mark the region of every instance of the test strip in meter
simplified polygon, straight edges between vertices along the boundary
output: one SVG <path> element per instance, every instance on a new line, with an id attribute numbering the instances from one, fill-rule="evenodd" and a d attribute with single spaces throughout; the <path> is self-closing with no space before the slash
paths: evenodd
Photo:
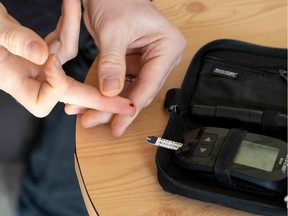
<path id="1" fill-rule="evenodd" d="M 182 147 L 183 143 L 176 142 L 171 140 L 166 139 L 154 136 L 148 136 L 146 139 L 146 141 L 150 144 L 151 144 L 168 149 L 175 150 L 180 149 L 178 148 Z"/>

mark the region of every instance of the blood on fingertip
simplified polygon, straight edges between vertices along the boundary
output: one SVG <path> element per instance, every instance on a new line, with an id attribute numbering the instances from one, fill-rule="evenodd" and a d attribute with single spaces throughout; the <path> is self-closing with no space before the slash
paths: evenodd
<path id="1" fill-rule="evenodd" d="M 130 103 L 129 106 L 134 108 L 136 106 L 132 103 Z"/>

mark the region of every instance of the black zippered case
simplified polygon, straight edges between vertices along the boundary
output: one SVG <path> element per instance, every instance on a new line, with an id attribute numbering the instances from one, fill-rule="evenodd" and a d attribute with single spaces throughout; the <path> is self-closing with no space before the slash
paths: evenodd
<path id="1" fill-rule="evenodd" d="M 164 107 L 171 113 L 162 138 L 182 143 L 184 135 L 195 128 L 212 127 L 240 130 L 251 133 L 263 135 L 279 139 L 284 143 L 282 151 L 286 149 L 285 156 L 287 152 L 287 49 L 266 47 L 229 39 L 212 41 L 201 48 L 195 55 L 190 64 L 180 88 L 171 89 L 167 93 Z M 228 163 L 229 165 L 225 165 L 226 158 L 222 156 L 222 162 L 224 166 L 217 167 L 216 177 L 202 175 L 178 163 L 176 151 L 158 147 L 156 155 L 156 160 L 159 182 L 165 191 L 208 202 L 214 203 L 250 212 L 265 215 L 287 215 L 287 210 L 284 198 L 287 193 L 287 180 L 281 186 L 281 193 L 276 193 L 252 187 L 241 191 L 241 187 L 237 187 L 237 183 L 228 183 L 230 179 L 230 168 L 240 143 L 241 138 L 235 151 L 231 149 L 235 153 Z M 287 156 L 280 163 L 287 177 Z M 235 145 L 230 141 L 230 146 Z M 236 109 L 236 115 L 232 114 Z"/>

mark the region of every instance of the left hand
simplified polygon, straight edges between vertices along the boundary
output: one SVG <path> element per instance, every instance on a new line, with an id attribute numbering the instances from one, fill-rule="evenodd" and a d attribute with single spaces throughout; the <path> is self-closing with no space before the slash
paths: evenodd
<path id="1" fill-rule="evenodd" d="M 151 2 L 147 0 L 88 0 L 84 0 L 84 20 L 88 29 L 100 51 L 98 70 L 99 88 L 103 95 L 113 97 L 122 92 L 125 82 L 125 78 L 128 68 L 135 67 L 135 62 L 126 62 L 126 55 L 136 54 L 139 57 L 136 66 L 138 72 L 132 71 L 137 77 L 133 83 L 133 86 L 123 95 L 134 103 L 137 109 L 136 114 L 132 117 L 121 115 L 114 115 L 110 113 L 103 113 L 93 110 L 88 111 L 80 107 L 76 107 L 71 105 L 66 106 L 66 112 L 72 114 L 87 112 L 82 116 L 82 122 L 85 127 L 92 127 L 104 123 L 111 122 L 112 132 L 114 136 L 119 136 L 123 134 L 126 129 L 135 118 L 141 110 L 149 104 L 160 89 L 169 73 L 180 61 L 186 44 L 185 40 L 180 32 L 156 10 Z"/>
<path id="2" fill-rule="evenodd" d="M 29 111 L 37 117 L 43 117 L 49 114 L 52 109 L 70 87 L 75 86 L 76 82 L 65 75 L 61 65 L 72 58 L 76 56 L 78 48 L 78 42 L 81 14 L 81 6 L 79 0 L 63 0 L 62 14 L 55 31 L 48 35 L 45 41 L 38 35 L 30 29 L 23 26 L 7 12 L 6 8 L 0 3 L 0 80 L 0 89 L 11 95 L 13 97 Z"/>
<path id="3" fill-rule="evenodd" d="M 43 117 L 49 114 L 58 101 L 75 104 L 85 107 L 96 109 L 103 111 L 126 114 L 132 116 L 135 112 L 135 108 L 131 106 L 132 102 L 128 99 L 119 97 L 113 98 L 103 96 L 96 88 L 81 83 L 66 75 L 61 65 L 72 58 L 76 56 L 78 48 L 78 42 L 81 14 L 81 6 L 79 0 L 63 0 L 62 14 L 55 31 L 48 35 L 45 41 L 33 31 L 24 27 L 8 14 L 4 6 L 0 2 L 0 85 L 0 89 L 6 92 L 12 96 L 29 111 L 37 117 Z M 34 50 L 36 43 L 40 49 Z M 49 49 L 51 55 L 47 54 Z M 35 46 L 28 46 L 32 43 Z"/>

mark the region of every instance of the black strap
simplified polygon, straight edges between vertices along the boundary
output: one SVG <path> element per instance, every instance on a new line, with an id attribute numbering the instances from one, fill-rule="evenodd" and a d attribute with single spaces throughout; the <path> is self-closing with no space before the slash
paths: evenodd
<path id="1" fill-rule="evenodd" d="M 170 89 L 167 91 L 164 103 L 164 108 L 169 112 L 176 113 L 178 112 L 177 108 L 179 106 L 177 105 L 176 100 L 180 90 L 176 88 L 172 88 L 174 89 Z"/>
<path id="2" fill-rule="evenodd" d="M 278 135 L 279 131 L 278 130 L 278 126 L 279 112 L 269 110 L 265 110 L 263 113 L 262 118 L 262 131 L 269 135 Z"/>
<path id="3" fill-rule="evenodd" d="M 231 129 L 228 134 L 219 152 L 218 157 L 215 162 L 214 168 L 214 172 L 217 182 L 228 187 L 233 187 L 231 180 L 230 170 L 231 164 L 232 164 L 240 146 L 247 132 L 247 131 L 240 129 Z"/>

